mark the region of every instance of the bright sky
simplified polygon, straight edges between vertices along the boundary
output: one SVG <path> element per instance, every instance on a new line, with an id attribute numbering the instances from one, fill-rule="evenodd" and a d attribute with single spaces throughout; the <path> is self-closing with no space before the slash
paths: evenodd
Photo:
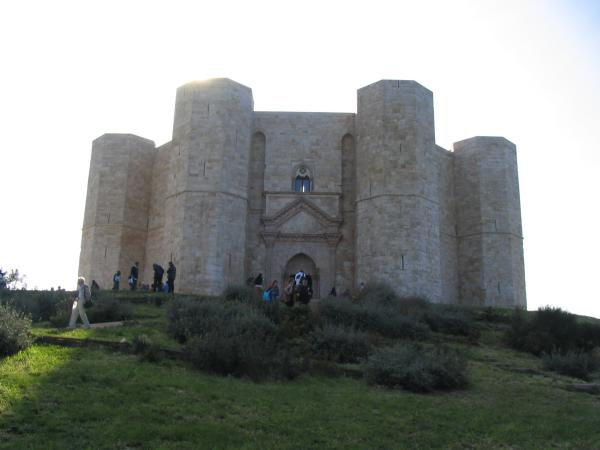
<path id="1" fill-rule="evenodd" d="M 549 304 L 577 313 L 600 317 L 600 1 L 569 0 L 337 1 L 111 1 L 45 1 L 7 0 L 0 2 L 0 187 L 4 202 L 0 215 L 0 268 L 17 268 L 27 276 L 28 288 L 74 287 L 77 274 L 83 216 L 92 140 L 106 132 L 134 133 L 161 144 L 170 140 L 176 88 L 185 82 L 217 76 L 230 78 L 253 88 L 256 110 L 356 112 L 356 89 L 381 79 L 414 79 L 434 92 L 437 143 L 450 150 L 454 142 L 477 135 L 504 136 L 517 145 L 522 205 L 528 308 Z"/>

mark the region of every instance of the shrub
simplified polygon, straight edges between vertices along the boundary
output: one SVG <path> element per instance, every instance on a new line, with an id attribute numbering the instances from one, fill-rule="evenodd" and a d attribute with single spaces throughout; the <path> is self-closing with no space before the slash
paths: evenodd
<path id="1" fill-rule="evenodd" d="M 591 373 L 600 368 L 600 361 L 597 356 L 590 352 L 580 351 L 570 351 L 563 353 L 555 351 L 543 355 L 543 363 L 545 368 L 561 374 L 579 378 L 589 381 Z"/>
<path id="2" fill-rule="evenodd" d="M 397 295 L 390 286 L 384 283 L 368 283 L 358 295 L 357 299 L 359 303 L 386 304 L 388 305 L 398 301 L 398 297 Z"/>
<path id="3" fill-rule="evenodd" d="M 91 308 L 86 308 L 86 314 L 88 317 L 89 321 L 93 323 L 119 321 L 132 319 L 133 315 L 132 309 L 129 304 L 123 303 L 114 298 L 109 297 L 107 298 L 98 299 Z"/>
<path id="4" fill-rule="evenodd" d="M 386 337 L 394 338 L 423 339 L 429 335 L 429 328 L 420 321 L 420 316 L 411 314 L 403 314 L 401 308 L 394 304 L 379 303 L 374 301 L 366 303 L 352 303 L 349 299 L 337 298 L 325 298 L 320 305 L 320 314 L 324 321 L 337 325 L 380 334 Z"/>
<path id="5" fill-rule="evenodd" d="M 445 334 L 460 336 L 464 336 L 474 340 L 478 339 L 480 335 L 480 331 L 475 323 L 472 313 L 467 309 L 445 305 L 436 305 L 436 307 L 426 313 L 424 319 L 432 331 Z"/>
<path id="6" fill-rule="evenodd" d="M 235 314 L 236 310 L 235 306 L 231 305 L 227 306 L 224 302 L 215 299 L 202 297 L 198 298 L 176 298 L 169 304 L 167 313 L 168 321 L 167 333 L 181 343 L 185 342 L 191 337 L 205 334 L 213 328 L 218 327 L 220 323 L 226 320 L 227 316 Z"/>
<path id="7" fill-rule="evenodd" d="M 59 302 L 55 305 L 54 312 L 49 318 L 50 323 L 55 327 L 59 328 L 66 327 L 69 323 L 73 303 L 73 299 L 65 298 Z"/>
<path id="8" fill-rule="evenodd" d="M 486 307 L 479 310 L 477 320 L 478 320 L 490 323 L 509 323 L 511 319 L 510 310 L 506 309 L 497 308 L 491 307 Z"/>
<path id="9" fill-rule="evenodd" d="M 152 362 L 156 362 L 160 360 L 160 350 L 159 346 L 152 341 L 147 335 L 143 334 L 134 337 L 133 342 L 133 347 L 134 353 L 139 356 L 140 360 Z"/>
<path id="10" fill-rule="evenodd" d="M 310 308 L 306 307 L 298 307 L 294 308 L 285 308 L 281 311 L 280 324 L 281 335 L 288 339 L 301 338 L 307 337 L 313 330 L 317 319 L 313 314 Z"/>
<path id="11" fill-rule="evenodd" d="M 512 317 L 510 327 L 506 334 L 507 343 L 513 348 L 539 355 L 545 353 L 549 354 L 554 351 L 564 353 L 574 350 L 589 350 L 600 344 L 600 326 L 588 323 L 579 323 L 576 316 L 560 309 L 546 306 L 527 317 L 523 310 L 516 310 Z"/>
<path id="12" fill-rule="evenodd" d="M 427 351 L 421 346 L 411 342 L 381 349 L 369 357 L 366 366 L 365 377 L 370 384 L 378 384 L 393 388 L 399 387 L 416 392 L 430 392 L 436 390 L 446 390 L 463 388 L 468 385 L 467 368 L 466 359 L 457 352 L 445 347 L 438 347 L 431 351 Z"/>
<path id="13" fill-rule="evenodd" d="M 222 375 L 247 376 L 255 380 L 282 373 L 281 361 L 279 357 L 280 353 L 277 337 L 277 330 L 275 324 L 258 312 L 250 308 L 243 314 L 234 314 L 226 320 L 218 321 L 224 317 L 218 317 L 214 320 L 220 322 L 218 326 L 208 328 L 202 335 L 191 337 L 186 346 L 186 350 L 192 363 L 198 367 Z"/>
<path id="14" fill-rule="evenodd" d="M 0 357 L 2 357 L 14 354 L 28 347 L 33 342 L 30 334 L 31 326 L 31 320 L 27 317 L 10 306 L 4 305 L 0 305 Z"/>
<path id="15" fill-rule="evenodd" d="M 243 285 L 236 285 L 232 286 L 228 286 L 223 292 L 222 297 L 227 301 L 236 301 L 238 302 L 256 306 L 261 304 L 262 300 L 260 296 L 254 287 L 247 286 Z"/>
<path id="16" fill-rule="evenodd" d="M 311 345 L 312 353 L 318 358 L 325 359 L 342 363 L 357 363 L 368 356 L 369 346 L 368 334 L 351 328 L 347 328 L 339 326 L 327 324 L 321 328 L 316 329 L 311 336 Z"/>
<path id="17" fill-rule="evenodd" d="M 18 311 L 23 313 L 29 316 L 33 322 L 48 321 L 55 312 L 57 305 L 73 297 L 74 292 L 60 291 L 18 291 L 0 290 L 0 304 L 8 304 Z"/>

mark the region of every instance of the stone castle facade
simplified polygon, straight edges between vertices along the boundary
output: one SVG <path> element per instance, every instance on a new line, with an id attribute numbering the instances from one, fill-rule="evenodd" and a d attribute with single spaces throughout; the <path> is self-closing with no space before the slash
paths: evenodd
<path id="1" fill-rule="evenodd" d="M 526 298 L 516 146 L 502 137 L 476 137 L 456 143 L 452 152 L 435 145 L 433 93 L 414 81 L 383 80 L 358 90 L 358 113 L 254 112 L 252 90 L 229 79 L 213 79 L 184 85 L 177 90 L 172 140 L 157 148 L 152 141 L 129 134 L 106 134 L 93 141 L 79 267 L 80 274 L 109 288 L 113 273 L 120 268 L 125 280 L 133 261 L 140 261 L 140 282 L 152 282 L 152 264 L 173 261 L 177 267 L 176 292 L 219 294 L 227 285 L 243 283 L 246 278 L 262 272 L 266 281 L 282 279 L 301 268 L 312 275 L 316 297 L 325 296 L 334 285 L 338 292 L 355 289 L 361 282 L 380 281 L 389 283 L 400 295 L 424 297 L 435 302 L 481 305 L 526 306 Z"/>

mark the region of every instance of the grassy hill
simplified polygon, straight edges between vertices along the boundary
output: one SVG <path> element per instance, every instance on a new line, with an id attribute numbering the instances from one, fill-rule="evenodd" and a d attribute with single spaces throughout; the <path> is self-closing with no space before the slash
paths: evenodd
<path id="1" fill-rule="evenodd" d="M 465 448 L 540 448 L 600 448 L 600 395 L 567 391 L 569 385 L 583 381 L 545 370 L 539 357 L 507 348 L 503 338 L 509 324 L 480 319 L 476 322 L 480 337 L 476 340 L 435 333 L 429 340 L 444 340 L 467 357 L 470 384 L 466 389 L 423 394 L 368 385 L 363 379 L 346 375 L 361 374 L 361 364 L 333 365 L 341 369 L 327 374 L 318 370 L 311 370 L 292 380 L 254 382 L 247 379 L 212 375 L 199 370 L 187 362 L 164 357 L 156 362 L 141 361 L 137 355 L 101 348 L 75 348 L 36 344 L 18 354 L 0 360 L 0 449 L 135 448 L 258 448 L 262 449 Z M 41 322 L 33 327 L 34 335 L 131 342 L 142 333 L 163 347 L 176 350 L 182 345 L 164 332 L 167 325 L 166 306 L 136 301 L 134 296 L 120 300 L 129 305 L 131 318 L 123 327 L 69 331 Z M 591 381 L 600 381 L 596 372 Z"/>

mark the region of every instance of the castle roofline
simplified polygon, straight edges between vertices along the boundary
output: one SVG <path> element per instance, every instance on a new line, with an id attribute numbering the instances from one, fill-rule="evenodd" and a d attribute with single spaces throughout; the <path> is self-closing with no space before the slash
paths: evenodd
<path id="1" fill-rule="evenodd" d="M 93 144 L 94 143 L 101 140 L 112 139 L 121 139 L 119 140 L 128 139 L 133 139 L 143 141 L 150 143 L 155 146 L 154 141 L 131 133 L 105 133 L 93 140 Z"/>
<path id="2" fill-rule="evenodd" d="M 507 142 L 511 146 L 516 147 L 516 145 L 512 142 L 506 138 L 502 136 L 473 136 L 473 137 L 454 142 L 453 147 L 462 146 L 468 144 L 466 143 L 471 143 L 475 144 L 482 143 L 489 144 L 495 142 L 506 144 Z"/>
<path id="3" fill-rule="evenodd" d="M 295 111 L 254 111 L 255 113 L 262 114 L 280 114 L 287 115 L 300 114 L 323 115 L 342 115 L 355 116 L 357 113 L 345 112 L 327 112 Z"/>
<path id="4" fill-rule="evenodd" d="M 398 87 L 401 85 L 415 85 L 433 94 L 433 92 L 418 82 L 414 80 L 401 80 L 383 79 L 376 82 L 370 84 L 358 89 L 358 92 L 363 91 L 361 90 L 372 88 L 378 85 L 390 84 L 394 84 Z"/>
<path id="5" fill-rule="evenodd" d="M 229 78 L 225 77 L 216 77 L 214 78 L 210 78 L 202 80 L 194 80 L 184 84 L 178 87 L 178 89 L 189 87 L 202 87 L 203 85 L 214 84 L 228 84 L 240 87 L 250 91 L 253 90 L 249 87 L 244 85 Z"/>

